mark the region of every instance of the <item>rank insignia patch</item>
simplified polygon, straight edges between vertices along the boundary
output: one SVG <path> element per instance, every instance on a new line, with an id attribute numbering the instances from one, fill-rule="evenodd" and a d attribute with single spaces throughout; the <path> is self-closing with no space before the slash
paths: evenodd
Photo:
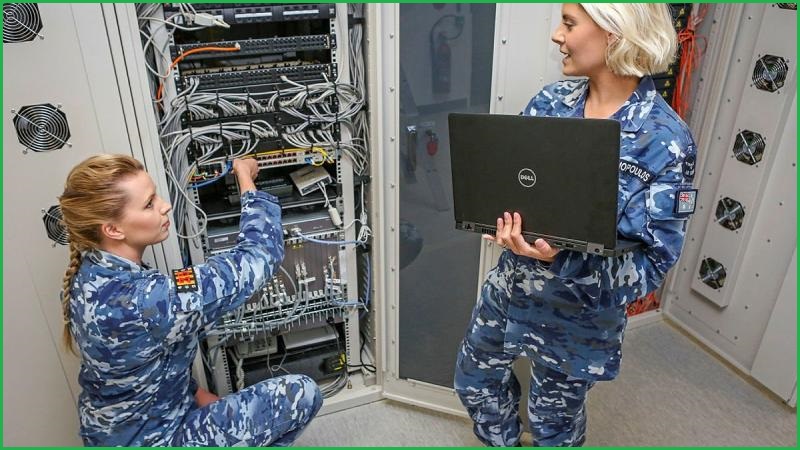
<path id="1" fill-rule="evenodd" d="M 689 183 L 693 179 L 695 174 L 696 161 L 696 157 L 692 155 L 688 155 L 685 159 L 683 163 L 683 174 L 686 178 Z"/>
<path id="2" fill-rule="evenodd" d="M 182 269 L 173 270 L 172 275 L 178 292 L 193 292 L 198 290 L 197 279 L 196 281 L 195 273 L 193 268 L 186 268 Z"/>

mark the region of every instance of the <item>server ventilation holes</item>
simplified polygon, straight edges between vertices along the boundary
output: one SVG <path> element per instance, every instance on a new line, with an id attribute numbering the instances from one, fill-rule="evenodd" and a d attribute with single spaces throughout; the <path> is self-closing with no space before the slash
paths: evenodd
<path id="1" fill-rule="evenodd" d="M 754 85 L 757 89 L 773 92 L 783 87 L 788 71 L 788 64 L 786 59 L 782 57 L 771 55 L 764 55 L 756 61 L 752 77 Z"/>
<path id="2" fill-rule="evenodd" d="M 702 282 L 714 289 L 721 289 L 725 283 L 726 273 L 724 266 L 720 263 L 712 258 L 706 258 L 702 260 L 700 270 L 700 277 Z"/>
<path id="3" fill-rule="evenodd" d="M 762 159 L 766 144 L 763 136 L 755 132 L 747 130 L 742 130 L 737 134 L 734 145 L 733 153 L 737 160 L 750 165 L 758 164 Z"/>
<path id="4" fill-rule="evenodd" d="M 3 5 L 3 43 L 17 43 L 31 41 L 37 36 L 41 39 L 45 38 L 40 33 L 42 26 L 41 18 L 37 4 L 29 3 L 9 3 Z"/>
<path id="5" fill-rule="evenodd" d="M 42 218 L 48 238 L 52 240 L 55 244 L 67 245 L 69 242 L 67 230 L 62 221 L 62 215 L 60 205 L 55 205 L 50 207 L 47 211 L 43 210 L 44 214 Z"/>
<path id="6" fill-rule="evenodd" d="M 793 10 L 797 10 L 797 4 L 795 3 L 776 3 L 777 6 L 782 9 Z"/>
<path id="7" fill-rule="evenodd" d="M 726 197 L 718 201 L 718 203 L 715 214 L 717 223 L 730 230 L 736 230 L 741 228 L 745 212 L 741 203 L 728 197 Z"/>
<path id="8" fill-rule="evenodd" d="M 68 141 L 70 133 L 66 115 L 58 108 L 50 104 L 24 105 L 19 111 L 11 110 L 15 115 L 13 121 L 20 143 L 28 149 L 38 152 L 49 151 L 59 149 L 65 145 L 72 146 Z"/>

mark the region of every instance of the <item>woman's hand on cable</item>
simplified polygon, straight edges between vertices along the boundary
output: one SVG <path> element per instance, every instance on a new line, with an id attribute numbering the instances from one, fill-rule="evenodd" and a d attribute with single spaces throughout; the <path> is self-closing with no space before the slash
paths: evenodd
<path id="1" fill-rule="evenodd" d="M 553 248 L 543 239 L 537 239 L 532 245 L 525 240 L 522 234 L 522 219 L 518 212 L 513 213 L 513 216 L 506 211 L 502 217 L 497 219 L 497 230 L 495 236 L 484 234 L 482 238 L 494 242 L 504 248 L 508 248 L 515 254 L 521 256 L 525 256 L 545 262 L 552 262 L 560 250 Z"/>
<path id="2" fill-rule="evenodd" d="M 256 189 L 254 181 L 258 174 L 259 168 L 256 159 L 252 158 L 247 158 L 243 159 L 234 159 L 232 163 L 232 171 L 236 176 L 239 186 L 240 194 L 249 191 L 255 191 Z"/>

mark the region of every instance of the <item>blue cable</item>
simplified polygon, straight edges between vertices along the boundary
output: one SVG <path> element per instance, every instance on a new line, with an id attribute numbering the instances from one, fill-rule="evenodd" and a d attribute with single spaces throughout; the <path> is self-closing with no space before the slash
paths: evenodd
<path id="1" fill-rule="evenodd" d="M 359 306 L 357 307 L 364 306 L 363 302 L 358 301 L 354 301 L 340 302 L 335 301 L 331 303 L 333 303 L 337 306 Z"/>
<path id="2" fill-rule="evenodd" d="M 224 178 L 230 171 L 232 167 L 231 161 L 228 161 L 224 167 L 222 173 L 218 177 L 200 182 L 196 183 L 190 184 L 190 187 L 196 189 L 207 186 Z"/>

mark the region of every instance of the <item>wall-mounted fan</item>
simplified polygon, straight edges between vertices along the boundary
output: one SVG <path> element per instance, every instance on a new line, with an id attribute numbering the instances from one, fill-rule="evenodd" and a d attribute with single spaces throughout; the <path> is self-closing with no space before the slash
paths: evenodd
<path id="1" fill-rule="evenodd" d="M 19 111 L 13 110 L 14 116 L 13 122 L 20 142 L 25 148 L 38 152 L 42 152 L 60 149 L 65 145 L 71 148 L 72 144 L 67 140 L 71 137 L 66 115 L 59 108 L 48 103 L 43 104 L 23 106 Z"/>
<path id="2" fill-rule="evenodd" d="M 756 61 L 752 77 L 754 85 L 757 89 L 773 92 L 783 87 L 788 71 L 788 64 L 786 59 L 780 56 L 768 55 L 764 55 Z"/>
<path id="3" fill-rule="evenodd" d="M 763 136 L 758 133 L 748 130 L 742 130 L 737 134 L 734 145 L 733 153 L 737 160 L 750 165 L 754 165 L 762 160 L 766 144 Z"/>
<path id="4" fill-rule="evenodd" d="M 42 27 L 41 16 L 37 4 L 29 3 L 9 3 L 3 5 L 3 43 L 17 43 L 30 41 L 37 37 L 44 40 L 44 36 L 40 34 Z"/>
<path id="5" fill-rule="evenodd" d="M 745 214 L 743 205 L 739 202 L 726 196 L 725 198 L 719 200 L 715 214 L 717 223 L 731 230 L 736 230 L 741 228 Z"/>
<path id="6" fill-rule="evenodd" d="M 52 240 L 55 244 L 68 245 L 69 242 L 67 230 L 62 221 L 63 217 L 61 211 L 60 205 L 55 205 L 44 211 L 43 209 L 44 214 L 42 218 L 48 238 Z"/>
<path id="7" fill-rule="evenodd" d="M 726 272 L 724 266 L 720 263 L 712 258 L 705 258 L 701 263 L 699 274 L 702 282 L 714 289 L 719 289 L 723 287 L 726 279 Z"/>

